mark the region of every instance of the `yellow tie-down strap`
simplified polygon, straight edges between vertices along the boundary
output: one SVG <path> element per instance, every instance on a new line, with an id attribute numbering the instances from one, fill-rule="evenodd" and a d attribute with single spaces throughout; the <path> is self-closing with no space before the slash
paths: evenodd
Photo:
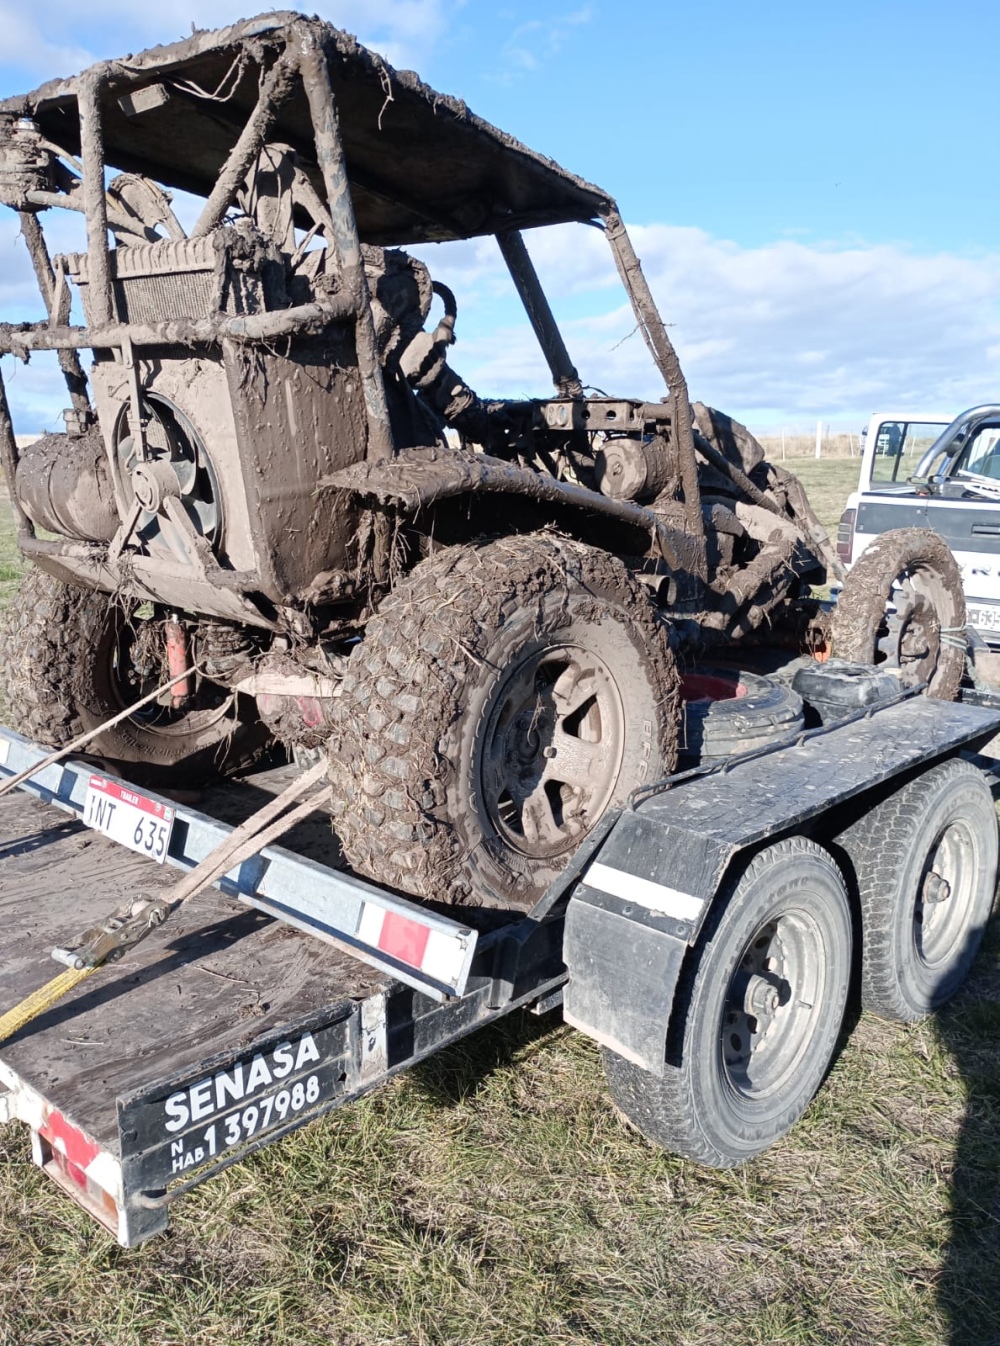
<path id="1" fill-rule="evenodd" d="M 55 1004 L 84 980 L 97 970 L 96 966 L 80 969 L 68 969 L 51 980 L 0 1017 L 0 1042 L 7 1040 L 32 1020 Z"/>

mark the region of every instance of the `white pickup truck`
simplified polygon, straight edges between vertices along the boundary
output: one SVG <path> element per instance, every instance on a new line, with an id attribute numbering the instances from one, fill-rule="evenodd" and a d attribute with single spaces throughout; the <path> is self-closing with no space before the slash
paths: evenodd
<path id="1" fill-rule="evenodd" d="M 953 421 L 938 413 L 875 413 L 865 434 L 858 489 L 850 495 L 839 526 L 838 552 L 847 567 L 852 566 L 876 537 L 896 528 L 930 528 L 946 541 L 960 567 L 967 606 L 967 621 L 988 644 L 1000 646 L 1000 404 L 984 404 L 964 412 Z"/>

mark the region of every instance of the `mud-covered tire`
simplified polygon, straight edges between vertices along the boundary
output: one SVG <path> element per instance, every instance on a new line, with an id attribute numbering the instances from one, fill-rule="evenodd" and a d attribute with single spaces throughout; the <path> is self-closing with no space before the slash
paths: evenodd
<path id="1" fill-rule="evenodd" d="M 841 1028 L 850 983 L 852 931 L 850 905 L 843 878 L 831 855 L 810 840 L 795 836 L 760 851 L 726 893 L 719 895 L 697 944 L 688 957 L 675 995 L 662 1078 L 604 1048 L 604 1065 L 613 1100 L 629 1121 L 654 1143 L 706 1165 L 723 1168 L 751 1159 L 786 1134 L 806 1109 L 827 1072 Z"/>
<path id="2" fill-rule="evenodd" d="M 805 725 L 803 700 L 791 687 L 772 679 L 737 668 L 699 666 L 681 678 L 683 709 L 680 750 L 703 761 L 718 760 L 762 747 L 803 730 Z"/>
<path id="3" fill-rule="evenodd" d="M 861 992 L 863 1006 L 884 1018 L 906 1022 L 919 1020 L 947 1001 L 963 983 L 980 945 L 996 892 L 998 847 L 997 820 L 992 795 L 980 771 L 967 762 L 951 760 L 935 766 L 890 795 L 837 839 L 853 863 L 861 908 L 862 967 Z"/>
<path id="4" fill-rule="evenodd" d="M 847 576 L 833 615 L 832 632 L 833 655 L 852 662 L 900 668 L 903 686 L 928 681 L 927 695 L 949 700 L 956 698 L 965 668 L 965 602 L 960 569 L 943 538 L 927 529 L 897 529 L 884 533 L 868 546 Z"/>
<path id="5" fill-rule="evenodd" d="M 676 758 L 677 677 L 668 641 L 647 597 L 616 558 L 554 534 L 535 534 L 449 549 L 419 564 L 383 603 L 353 654 L 334 713 L 339 723 L 330 741 L 334 823 L 346 857 L 358 872 L 415 895 L 443 901 L 525 908 L 541 895 L 606 809 L 624 802 L 632 790 L 671 771 Z"/>
<path id="6" fill-rule="evenodd" d="M 124 607 L 108 595 L 71 586 L 34 567 L 27 572 L 0 625 L 0 678 L 10 726 L 35 742 L 58 747 L 97 727 L 139 698 L 139 691 L 125 701 L 114 662 L 118 639 L 130 616 Z M 81 752 L 104 759 L 128 779 L 153 787 L 195 786 L 253 764 L 272 740 L 243 698 L 221 696 L 219 713 L 172 716 L 169 725 L 157 726 L 155 711 L 129 718 L 96 736 Z"/>

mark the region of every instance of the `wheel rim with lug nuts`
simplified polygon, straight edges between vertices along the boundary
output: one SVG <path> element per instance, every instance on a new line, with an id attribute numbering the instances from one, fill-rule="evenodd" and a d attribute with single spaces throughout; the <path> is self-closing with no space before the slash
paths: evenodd
<path id="1" fill-rule="evenodd" d="M 798 1067 L 815 1031 L 815 1020 L 824 996 L 823 935 L 817 922 L 805 911 L 789 911 L 777 916 L 759 929 L 748 943 L 728 985 L 722 1013 L 720 1040 L 720 1067 L 727 1087 L 747 1100 L 762 1100 L 779 1092 Z"/>
<path id="2" fill-rule="evenodd" d="M 961 822 L 951 822 L 941 833 L 930 850 L 918 890 L 913 919 L 913 938 L 917 956 L 926 967 L 933 968 L 950 960 L 958 943 L 966 938 L 968 931 L 967 912 L 975 887 L 975 855 L 973 842 L 967 828 Z"/>
<path id="3" fill-rule="evenodd" d="M 509 671 L 495 694 L 487 724 L 480 769 L 482 796 L 491 824 L 513 849 L 536 860 L 558 855 L 573 846 L 593 827 L 612 799 L 621 772 L 625 738 L 624 704 L 616 682 L 604 661 L 577 645 L 563 645 L 538 651 Z"/>

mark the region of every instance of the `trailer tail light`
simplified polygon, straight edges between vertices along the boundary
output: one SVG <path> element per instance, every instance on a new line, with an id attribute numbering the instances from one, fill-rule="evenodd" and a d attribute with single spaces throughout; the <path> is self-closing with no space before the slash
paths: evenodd
<path id="1" fill-rule="evenodd" d="M 851 564 L 857 510 L 853 508 L 844 510 L 839 523 L 837 545 L 837 555 L 846 564 Z"/>

